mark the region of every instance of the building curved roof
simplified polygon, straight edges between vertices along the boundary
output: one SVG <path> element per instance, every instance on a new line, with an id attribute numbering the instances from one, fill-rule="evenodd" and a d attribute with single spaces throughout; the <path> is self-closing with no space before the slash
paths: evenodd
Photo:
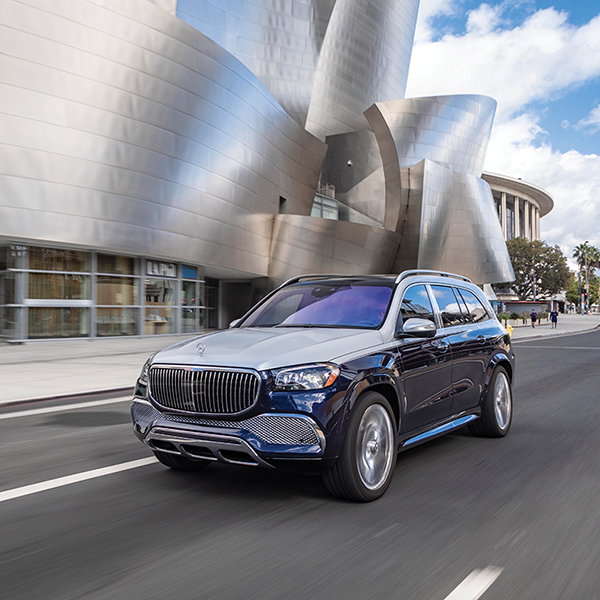
<path id="1" fill-rule="evenodd" d="M 482 177 L 490 186 L 494 190 L 504 191 L 515 195 L 521 198 L 530 199 L 534 201 L 539 205 L 540 211 L 540 216 L 543 217 L 549 213 L 554 207 L 554 201 L 551 195 L 547 191 L 536 185 L 525 181 L 521 179 L 488 172 L 483 172 Z"/>

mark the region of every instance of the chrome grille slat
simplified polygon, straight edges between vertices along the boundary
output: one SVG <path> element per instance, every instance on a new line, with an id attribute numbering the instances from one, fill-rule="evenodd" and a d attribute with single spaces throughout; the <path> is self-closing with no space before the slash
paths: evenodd
<path id="1" fill-rule="evenodd" d="M 231 369 L 170 367 L 154 366 L 149 371 L 150 392 L 154 400 L 165 407 L 188 412 L 216 414 L 235 414 L 250 408 L 257 400 L 261 380 L 256 372 Z"/>

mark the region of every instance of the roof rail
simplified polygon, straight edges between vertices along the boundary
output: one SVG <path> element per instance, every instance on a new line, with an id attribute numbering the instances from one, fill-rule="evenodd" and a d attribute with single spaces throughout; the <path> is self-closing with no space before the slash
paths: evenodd
<path id="1" fill-rule="evenodd" d="M 443 277 L 453 278 L 472 283 L 470 279 L 466 277 L 452 273 L 432 270 L 417 269 L 415 270 L 408 270 L 401 273 L 396 279 L 396 283 L 398 283 L 404 279 L 411 276 L 424 275 L 433 275 Z"/>
<path id="2" fill-rule="evenodd" d="M 291 284 L 302 280 L 303 279 L 314 279 L 319 278 L 323 279 L 343 277 L 357 277 L 352 275 L 330 274 L 306 274 L 302 275 L 299 275 L 291 278 L 279 286 L 279 288 L 284 287 Z"/>

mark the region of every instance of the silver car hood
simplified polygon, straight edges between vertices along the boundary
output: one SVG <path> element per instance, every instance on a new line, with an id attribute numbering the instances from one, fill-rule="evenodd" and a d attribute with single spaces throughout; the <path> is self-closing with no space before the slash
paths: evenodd
<path id="1" fill-rule="evenodd" d="M 264 370 L 318 362 L 335 362 L 336 358 L 381 344 L 384 338 L 378 330 L 314 328 L 234 328 L 228 330 L 212 333 L 197 337 L 164 349 L 154 356 L 152 364 L 179 364 L 205 366 L 234 367 Z M 201 342 L 204 346 L 203 355 L 199 357 L 198 346 Z"/>

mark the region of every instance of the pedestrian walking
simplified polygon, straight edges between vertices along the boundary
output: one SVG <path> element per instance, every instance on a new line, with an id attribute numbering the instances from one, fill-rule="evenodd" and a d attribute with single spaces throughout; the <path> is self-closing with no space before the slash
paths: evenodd
<path id="1" fill-rule="evenodd" d="M 553 328 L 557 328 L 558 312 L 557 310 L 552 310 L 550 314 L 551 326 Z"/>
<path id="2" fill-rule="evenodd" d="M 534 329 L 536 324 L 537 318 L 537 312 L 533 309 L 530 314 L 532 326 Z"/>

